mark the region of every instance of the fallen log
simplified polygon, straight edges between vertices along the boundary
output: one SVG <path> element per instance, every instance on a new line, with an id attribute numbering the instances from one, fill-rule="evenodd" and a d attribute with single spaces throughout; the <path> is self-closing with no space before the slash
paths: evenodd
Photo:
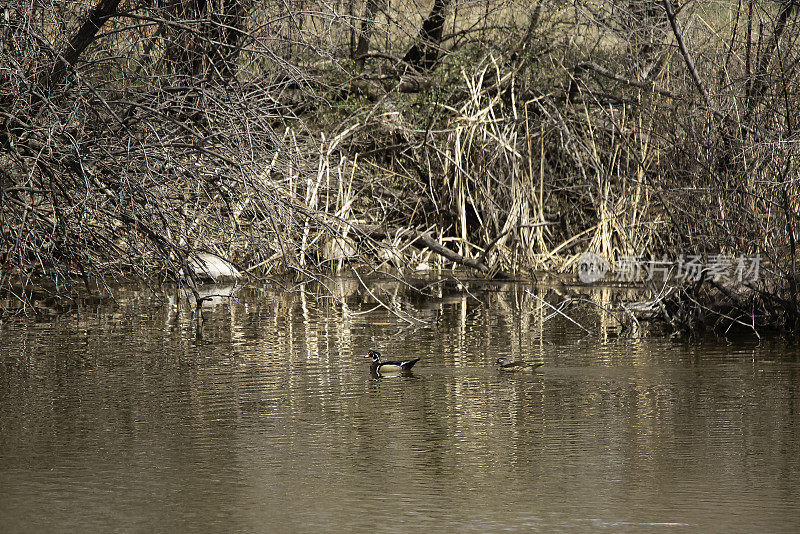
<path id="1" fill-rule="evenodd" d="M 429 232 L 396 227 L 392 228 L 378 225 L 355 225 L 355 229 L 362 234 L 374 239 L 391 238 L 402 230 L 409 239 L 408 244 L 416 246 L 423 245 L 432 251 L 455 263 L 478 271 L 494 279 L 510 278 L 509 274 L 502 270 L 490 268 L 487 264 L 478 259 L 466 257 L 444 246 L 431 236 Z"/>

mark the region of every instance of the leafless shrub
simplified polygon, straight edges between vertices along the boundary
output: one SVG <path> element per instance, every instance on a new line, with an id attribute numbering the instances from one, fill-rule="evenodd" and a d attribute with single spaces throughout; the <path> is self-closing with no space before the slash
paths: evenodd
<path id="1" fill-rule="evenodd" d="M 434 263 L 424 249 L 438 253 L 437 265 L 471 264 L 486 276 L 539 267 L 570 269 L 578 252 L 589 249 L 612 261 L 624 255 L 762 254 L 779 281 L 769 286 L 785 303 L 796 303 L 797 177 L 797 7 L 791 0 L 678 4 L 666 0 L 635 2 L 394 1 L 389 3 L 316 1 L 257 3 L 244 0 L 130 3 L 116 0 L 16 6 L 4 23 L 0 68 L 0 218 L 0 284 L 16 293 L 35 279 L 50 279 L 62 291 L 82 279 L 90 287 L 129 273 L 155 280 L 178 279 L 187 256 L 200 249 L 221 253 L 255 275 L 287 270 L 314 276 L 328 266 Z"/>

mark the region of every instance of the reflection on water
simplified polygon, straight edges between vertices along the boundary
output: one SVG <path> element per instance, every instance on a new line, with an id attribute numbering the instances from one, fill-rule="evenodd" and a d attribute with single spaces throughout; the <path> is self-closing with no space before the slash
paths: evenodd
<path id="1" fill-rule="evenodd" d="M 570 315 L 593 333 L 588 335 L 529 296 L 527 289 L 546 299 L 547 291 L 517 284 L 504 286 L 433 284 L 430 296 L 416 296 L 389 282 L 372 286 L 378 297 L 428 324 L 411 323 L 383 310 L 350 279 L 334 282 L 338 300 L 318 293 L 244 289 L 233 302 L 215 302 L 205 310 L 202 331 L 185 306 L 155 306 L 145 293 L 129 292 L 116 308 L 89 309 L 43 322 L 2 326 L 0 333 L 0 522 L 8 532 L 83 531 L 134 531 L 353 532 L 553 530 L 797 532 L 800 527 L 796 506 L 800 495 L 800 367 L 796 345 L 783 343 L 715 340 L 691 343 L 623 337 L 614 318 L 594 306 Z M 385 359 L 422 358 L 411 375 L 371 379 L 366 351 L 379 348 Z M 543 360 L 547 364 L 534 374 L 500 374 L 491 366 L 498 356 Z M 605 306 L 612 295 L 598 290 L 589 296 Z"/>

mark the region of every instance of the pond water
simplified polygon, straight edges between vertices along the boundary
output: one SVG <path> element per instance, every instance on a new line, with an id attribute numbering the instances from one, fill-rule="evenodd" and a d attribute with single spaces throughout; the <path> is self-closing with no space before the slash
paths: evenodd
<path id="1" fill-rule="evenodd" d="M 5 324 L 0 328 L 0 524 L 3 532 L 467 532 L 527 531 L 558 532 L 800 532 L 800 352 L 794 343 L 748 339 L 688 341 L 622 335 L 615 320 L 595 306 L 565 309 L 588 333 L 537 300 L 561 301 L 551 288 L 526 284 L 432 283 L 423 297 L 387 280 L 369 283 L 371 292 L 398 312 L 374 307 L 374 300 L 354 280 L 340 279 L 329 285 L 342 299 L 325 298 L 323 291 L 244 288 L 234 301 L 209 302 L 202 327 L 185 307 L 155 305 L 148 291 L 119 290 L 119 305 L 90 307 L 36 322 Z M 365 353 L 373 347 L 392 359 L 422 357 L 409 376 L 371 378 Z M 498 356 L 545 361 L 545 365 L 531 374 L 499 374 L 492 365 Z M 612 294 L 598 289 L 585 297 L 605 307 Z M 410 314 L 428 324 L 411 324 L 397 315 Z"/>

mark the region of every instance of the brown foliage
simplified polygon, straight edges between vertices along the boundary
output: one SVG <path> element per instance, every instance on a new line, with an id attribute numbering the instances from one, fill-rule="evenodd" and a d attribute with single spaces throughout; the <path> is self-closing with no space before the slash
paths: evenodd
<path id="1" fill-rule="evenodd" d="M 346 11 L 327 1 L 263 3 L 235 0 L 130 3 L 101 0 L 11 10 L 4 24 L 0 79 L 0 284 L 14 291 L 32 279 L 50 279 L 61 291 L 79 280 L 94 288 L 112 275 L 135 274 L 155 280 L 178 279 L 188 256 L 205 249 L 233 259 L 243 270 L 265 274 L 280 268 L 317 276 L 326 265 L 447 265 L 455 257 L 487 274 L 543 267 L 571 269 L 579 251 L 591 250 L 612 261 L 623 255 L 760 254 L 778 282 L 770 286 L 782 302 L 796 305 L 797 173 L 797 10 L 791 2 L 684 4 L 665 2 L 430 2 L 412 10 L 407 2 L 349 4 Z M 365 222 L 408 231 L 373 239 L 357 229 Z"/>

